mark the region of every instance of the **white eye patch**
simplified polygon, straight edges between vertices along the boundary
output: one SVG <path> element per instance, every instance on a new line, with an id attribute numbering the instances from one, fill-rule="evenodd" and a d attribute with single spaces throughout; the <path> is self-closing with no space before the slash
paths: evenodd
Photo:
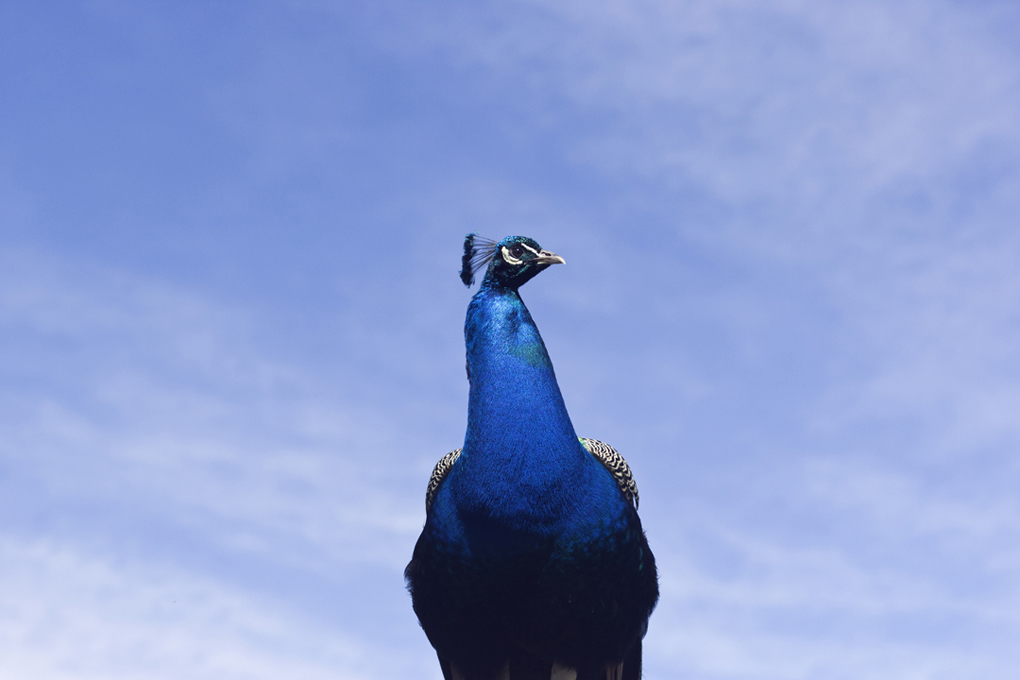
<path id="1" fill-rule="evenodd" d="M 509 250 L 505 246 L 501 248 L 502 257 L 508 264 L 515 265 L 520 265 L 522 262 L 522 260 L 514 257 L 510 254 Z"/>
<path id="2" fill-rule="evenodd" d="M 502 256 L 505 262 L 512 265 L 517 265 L 522 264 L 523 261 L 511 255 L 507 247 L 503 246 L 501 249 Z M 539 255 L 539 252 L 526 244 L 520 243 L 519 245 L 537 256 Z"/>

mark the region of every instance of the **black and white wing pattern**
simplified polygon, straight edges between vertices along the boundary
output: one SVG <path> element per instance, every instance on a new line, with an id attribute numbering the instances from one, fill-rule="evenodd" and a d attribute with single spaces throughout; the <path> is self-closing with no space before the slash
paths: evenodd
<path id="1" fill-rule="evenodd" d="M 639 496 L 637 486 L 629 466 L 621 454 L 612 447 L 598 440 L 581 437 L 580 440 L 585 449 L 600 461 L 613 476 L 627 500 L 637 509 L 639 504 Z"/>
<path id="2" fill-rule="evenodd" d="M 629 466 L 621 454 L 608 444 L 594 439 L 581 437 L 580 441 L 586 450 L 602 463 L 602 464 L 613 476 L 627 500 L 637 509 L 639 504 L 639 495 L 636 483 Z M 460 456 L 462 449 L 458 448 L 444 455 L 436 464 L 431 474 L 426 491 L 426 513 L 429 510 L 436 493 L 449 471 Z"/>
<path id="3" fill-rule="evenodd" d="M 436 464 L 431 474 L 428 484 L 426 494 L 426 513 L 430 509 L 432 502 L 439 487 L 453 465 L 460 456 L 462 449 L 458 448 L 444 455 Z"/>

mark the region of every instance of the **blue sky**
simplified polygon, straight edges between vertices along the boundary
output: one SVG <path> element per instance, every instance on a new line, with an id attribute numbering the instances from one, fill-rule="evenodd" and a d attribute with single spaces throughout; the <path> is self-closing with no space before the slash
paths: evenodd
<path id="1" fill-rule="evenodd" d="M 521 290 L 547 342 L 577 432 L 612 443 L 629 459 L 641 491 L 643 521 L 660 566 L 662 597 L 646 639 L 646 677 L 716 680 L 1013 678 L 1020 663 L 1020 342 L 1020 12 L 1014 2 L 631 2 L 616 1 L 83 3 L 0 3 L 0 590 L 0 678 L 83 679 L 441 678 L 400 576 L 424 518 L 424 486 L 433 463 L 462 441 L 467 407 L 461 324 L 469 295 L 456 277 L 463 234 L 527 234 L 567 259 Z"/>

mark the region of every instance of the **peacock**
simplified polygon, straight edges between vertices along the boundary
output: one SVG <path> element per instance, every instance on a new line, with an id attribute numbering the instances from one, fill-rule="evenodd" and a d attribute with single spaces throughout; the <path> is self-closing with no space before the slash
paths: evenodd
<path id="1" fill-rule="evenodd" d="M 527 237 L 513 236 L 494 242 L 471 233 L 465 239 L 461 280 L 470 288 L 479 269 L 487 264 L 485 275 L 468 308 L 465 327 L 469 397 L 467 429 L 463 447 L 444 456 L 435 467 L 426 491 L 426 521 L 404 574 L 416 616 L 437 654 L 445 680 L 637 680 L 641 674 L 641 643 L 658 596 L 656 565 L 637 513 L 639 497 L 630 469 L 620 454 L 603 442 L 578 437 L 570 421 L 546 347 L 517 289 L 546 268 L 566 261 Z"/>

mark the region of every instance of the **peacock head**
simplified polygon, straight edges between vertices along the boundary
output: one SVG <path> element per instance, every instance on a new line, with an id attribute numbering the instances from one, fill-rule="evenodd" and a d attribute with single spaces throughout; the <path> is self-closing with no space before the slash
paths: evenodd
<path id="1" fill-rule="evenodd" d="M 489 263 L 482 285 L 493 285 L 515 290 L 546 268 L 554 264 L 566 262 L 561 256 L 542 249 L 537 242 L 530 238 L 521 236 L 509 236 L 498 242 L 483 238 L 473 233 L 466 236 L 460 277 L 466 286 L 474 284 L 474 275 L 484 264 Z"/>

